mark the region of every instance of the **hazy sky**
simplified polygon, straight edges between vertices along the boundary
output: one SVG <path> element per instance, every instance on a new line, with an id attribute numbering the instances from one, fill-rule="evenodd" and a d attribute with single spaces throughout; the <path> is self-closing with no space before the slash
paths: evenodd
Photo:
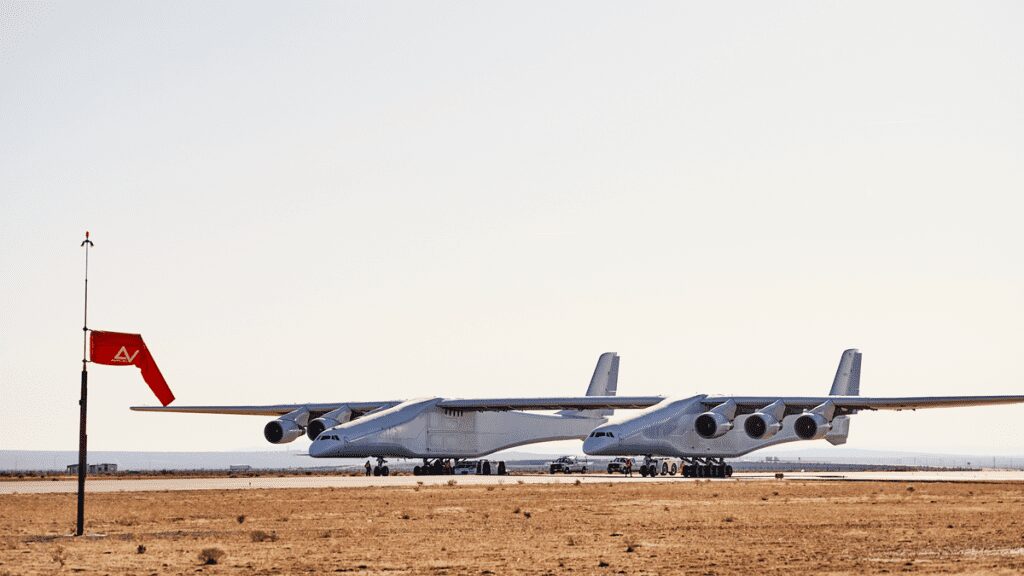
<path id="1" fill-rule="evenodd" d="M 621 353 L 620 394 L 825 394 L 844 347 L 864 351 L 864 395 L 1024 394 L 1024 35 L 1024 5 L 1018 2 L 928 2 L 338 2 L 12 3 L 0 10 L 0 449 L 75 449 L 77 442 L 84 230 L 92 230 L 90 327 L 143 333 L 181 405 L 393 399 L 426 396 L 581 395 L 600 352 Z M 155 402 L 136 369 L 96 366 L 90 371 L 90 446 L 95 449 L 187 450 L 262 447 L 265 418 L 139 414 L 126 407 Z M 849 448 L 1024 453 L 1024 406 L 859 415 L 853 420 Z"/>

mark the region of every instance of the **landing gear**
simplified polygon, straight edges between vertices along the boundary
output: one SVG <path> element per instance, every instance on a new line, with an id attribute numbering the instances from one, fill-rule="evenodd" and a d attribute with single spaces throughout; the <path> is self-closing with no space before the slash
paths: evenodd
<path id="1" fill-rule="evenodd" d="M 382 457 L 376 457 L 377 465 L 373 467 L 372 472 L 373 476 L 389 476 L 389 469 L 386 464 L 386 460 Z"/>
<path id="2" fill-rule="evenodd" d="M 412 473 L 417 476 L 422 475 L 449 475 L 453 473 L 453 466 L 448 459 L 437 458 L 433 459 L 423 458 L 423 466 L 415 466 Z"/>
<path id="3" fill-rule="evenodd" d="M 683 458 L 682 475 L 689 478 L 724 478 L 731 477 L 733 473 L 733 467 L 724 463 L 724 458 L 703 458 L 696 457 L 692 458 Z"/>
<path id="4" fill-rule="evenodd" d="M 645 455 L 643 462 L 640 467 L 639 470 L 641 477 L 648 477 L 655 478 L 658 474 L 658 463 L 649 455 Z M 668 473 L 667 463 L 664 469 L 664 474 Z"/>

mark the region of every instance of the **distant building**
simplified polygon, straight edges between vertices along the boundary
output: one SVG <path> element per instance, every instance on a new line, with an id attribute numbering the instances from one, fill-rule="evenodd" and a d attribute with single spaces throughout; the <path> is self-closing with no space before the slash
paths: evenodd
<path id="1" fill-rule="evenodd" d="M 238 472 L 251 471 L 253 466 L 248 465 L 229 465 L 229 472 Z"/>
<path id="2" fill-rule="evenodd" d="M 105 463 L 101 464 L 92 464 L 88 465 L 88 474 L 96 474 L 113 473 L 117 472 L 117 464 L 109 463 Z M 72 475 L 76 475 L 79 470 L 78 464 L 67 465 L 67 474 Z"/>

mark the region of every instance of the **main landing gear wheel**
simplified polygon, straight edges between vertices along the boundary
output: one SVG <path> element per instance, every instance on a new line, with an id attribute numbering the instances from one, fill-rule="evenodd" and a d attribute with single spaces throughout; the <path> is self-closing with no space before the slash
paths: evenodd
<path id="1" fill-rule="evenodd" d="M 684 460 L 680 470 L 682 475 L 687 478 L 727 478 L 733 476 L 733 467 L 726 464 L 723 459 L 709 458 L 693 458 Z"/>

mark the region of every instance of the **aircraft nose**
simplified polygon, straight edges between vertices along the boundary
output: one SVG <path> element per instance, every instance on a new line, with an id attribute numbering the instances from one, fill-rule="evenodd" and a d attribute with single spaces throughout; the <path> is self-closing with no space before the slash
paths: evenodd
<path id="1" fill-rule="evenodd" d="M 315 458 L 319 457 L 323 457 L 328 442 L 318 437 L 314 442 L 310 444 L 308 451 L 309 455 Z"/>
<path id="2" fill-rule="evenodd" d="M 310 444 L 308 452 L 310 456 L 315 458 L 324 457 L 329 457 L 333 448 L 335 447 L 336 443 L 333 439 L 326 438 L 326 434 L 324 432 Z"/>
<path id="3" fill-rule="evenodd" d="M 603 435 L 595 436 L 596 432 L 584 440 L 583 449 L 584 453 L 591 455 L 612 455 L 611 449 L 616 440 L 612 437 Z"/>

